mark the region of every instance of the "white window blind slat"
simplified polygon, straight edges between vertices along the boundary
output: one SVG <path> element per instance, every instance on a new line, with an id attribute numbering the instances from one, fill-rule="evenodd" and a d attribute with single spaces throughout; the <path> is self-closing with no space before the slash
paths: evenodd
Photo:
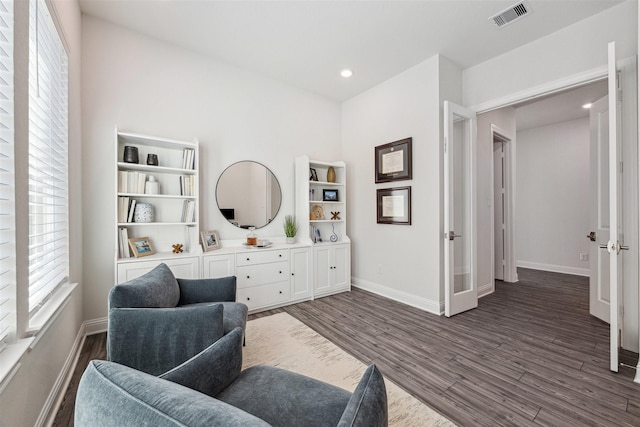
<path id="1" fill-rule="evenodd" d="M 68 252 L 68 169 L 67 56 L 45 2 L 41 0 L 30 0 L 29 75 L 29 310 L 32 316 L 54 290 L 67 279 L 69 269 Z"/>
<path id="2" fill-rule="evenodd" d="M 7 339 L 12 333 L 15 337 L 16 317 L 15 313 L 16 279 L 15 218 L 14 144 L 13 69 L 13 2 L 9 0 L 0 0 L 0 348 L 4 346 Z"/>

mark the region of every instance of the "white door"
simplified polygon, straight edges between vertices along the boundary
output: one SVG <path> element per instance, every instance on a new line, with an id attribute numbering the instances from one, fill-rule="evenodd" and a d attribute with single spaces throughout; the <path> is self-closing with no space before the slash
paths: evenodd
<path id="1" fill-rule="evenodd" d="M 493 144 L 494 168 L 494 192 L 493 190 L 494 198 L 493 204 L 494 208 L 494 277 L 498 280 L 504 280 L 505 274 L 505 223 L 504 219 L 505 205 L 505 176 L 504 171 L 505 167 L 504 142 L 500 140 L 494 140 Z"/>
<path id="2" fill-rule="evenodd" d="M 444 108 L 444 225 L 445 311 L 447 317 L 477 307 L 476 260 L 474 246 L 476 241 L 475 188 L 476 142 L 476 116 L 474 112 L 445 100 Z"/>
<path id="3" fill-rule="evenodd" d="M 609 212 L 610 227 L 609 232 L 609 240 L 606 246 L 610 256 L 610 298 L 610 370 L 618 372 L 619 331 L 621 324 L 619 305 L 619 297 L 622 293 L 622 262 L 621 249 L 627 249 L 622 244 L 622 227 L 621 214 L 622 210 L 621 189 L 621 169 L 620 165 L 621 155 L 621 145 L 618 139 L 619 130 L 618 111 L 619 106 L 617 70 L 615 42 L 610 42 L 608 48 L 608 82 L 609 118 L 609 197 L 610 201 Z"/>
<path id="4" fill-rule="evenodd" d="M 609 158 L 609 104 L 608 95 L 593 103 L 590 112 L 590 184 L 591 196 L 590 231 L 587 236 L 590 240 L 590 297 L 589 302 L 590 314 L 608 323 L 610 318 L 610 253 L 605 249 L 610 237 Z"/>

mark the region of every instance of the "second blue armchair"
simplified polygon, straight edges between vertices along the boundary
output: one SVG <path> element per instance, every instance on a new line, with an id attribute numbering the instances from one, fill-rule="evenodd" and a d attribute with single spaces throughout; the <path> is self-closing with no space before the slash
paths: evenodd
<path id="1" fill-rule="evenodd" d="M 235 328 L 240 327 L 244 335 L 247 319 L 248 309 L 245 304 L 235 302 L 236 290 L 236 280 L 234 276 L 216 279 L 176 279 L 167 265 L 161 264 L 149 272 L 137 278 L 116 286 L 109 292 L 109 303 L 107 345 L 107 359 L 155 375 L 159 375 L 189 359 Z"/>

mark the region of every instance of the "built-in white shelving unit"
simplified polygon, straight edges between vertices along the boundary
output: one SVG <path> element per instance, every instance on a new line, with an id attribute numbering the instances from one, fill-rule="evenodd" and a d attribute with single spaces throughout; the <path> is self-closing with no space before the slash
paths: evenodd
<path id="1" fill-rule="evenodd" d="M 301 156 L 296 159 L 295 185 L 296 199 L 295 217 L 299 225 L 298 240 L 313 244 L 314 286 L 314 296 L 324 296 L 343 291 L 350 290 L 350 240 L 346 233 L 347 205 L 346 201 L 347 193 L 346 179 L 348 170 L 344 161 L 331 162 L 312 160 L 307 156 Z M 336 179 L 329 182 L 328 176 L 331 167 Z M 316 214 L 319 210 L 323 212 L 320 218 Z"/>
<path id="2" fill-rule="evenodd" d="M 115 215 L 116 213 L 115 242 L 116 276 L 119 282 L 130 279 L 149 269 L 148 266 L 164 262 L 178 269 L 182 277 L 199 277 L 201 248 L 199 242 L 199 203 L 198 140 L 182 141 L 120 131 L 116 129 L 115 175 L 116 179 Z M 136 258 L 130 252 L 126 238 L 148 237 L 156 253 L 148 256 Z M 134 200 L 136 204 L 147 203 L 153 207 L 153 222 L 135 222 L 129 212 Z M 124 162 L 125 145 L 136 147 L 138 152 L 138 163 Z M 151 175 L 158 184 L 158 194 L 145 193 L 145 185 Z M 147 165 L 147 157 L 150 153 L 158 157 L 158 165 Z M 178 254 L 172 252 L 174 244 L 183 244 L 183 252 Z"/>

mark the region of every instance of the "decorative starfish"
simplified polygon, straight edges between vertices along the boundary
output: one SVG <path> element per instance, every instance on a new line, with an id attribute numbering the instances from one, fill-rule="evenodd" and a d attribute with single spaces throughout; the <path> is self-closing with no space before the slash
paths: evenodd
<path id="1" fill-rule="evenodd" d="M 340 220 L 339 214 L 341 213 L 338 211 L 335 212 L 331 211 L 331 220 Z"/>
<path id="2" fill-rule="evenodd" d="M 172 245 L 173 249 L 173 253 L 182 253 L 183 251 L 183 244 L 178 244 L 180 243 Z"/>

